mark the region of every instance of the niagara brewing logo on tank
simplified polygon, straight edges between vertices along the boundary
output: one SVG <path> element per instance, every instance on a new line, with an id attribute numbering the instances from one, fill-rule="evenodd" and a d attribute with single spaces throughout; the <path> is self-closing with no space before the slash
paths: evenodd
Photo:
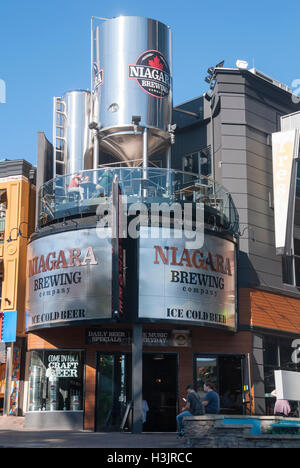
<path id="1" fill-rule="evenodd" d="M 159 98 L 166 98 L 169 96 L 170 88 L 170 71 L 168 63 L 162 54 L 156 50 L 149 50 L 142 53 L 138 58 L 135 64 L 128 65 L 128 79 L 135 79 L 141 88 L 150 95 Z"/>

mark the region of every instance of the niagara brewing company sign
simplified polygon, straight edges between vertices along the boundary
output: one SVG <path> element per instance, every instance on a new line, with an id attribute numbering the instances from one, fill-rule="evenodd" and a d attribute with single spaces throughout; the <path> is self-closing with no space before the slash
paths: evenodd
<path id="1" fill-rule="evenodd" d="M 140 238 L 139 267 L 139 318 L 179 321 L 224 328 L 236 329 L 236 275 L 235 246 L 233 242 L 215 236 L 205 235 L 204 245 L 198 249 L 186 249 L 184 239 L 165 239 L 158 242 L 154 239 Z"/>
<path id="2" fill-rule="evenodd" d="M 141 88 L 150 95 L 157 98 L 166 98 L 169 96 L 171 79 L 169 66 L 167 61 L 159 51 L 153 50 L 147 50 L 138 57 L 135 64 L 128 65 L 128 79 L 135 79 Z"/>
<path id="3" fill-rule="evenodd" d="M 111 245 L 108 239 L 98 239 L 95 228 L 81 231 L 56 234 L 39 239 L 29 244 L 28 253 L 26 300 L 26 330 L 48 326 L 53 326 L 69 322 L 90 320 L 100 318 L 109 318 L 111 314 Z"/>

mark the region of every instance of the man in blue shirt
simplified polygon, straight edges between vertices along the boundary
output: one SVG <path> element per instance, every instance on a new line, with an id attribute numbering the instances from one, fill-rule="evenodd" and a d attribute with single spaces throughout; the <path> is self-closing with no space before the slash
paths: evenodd
<path id="1" fill-rule="evenodd" d="M 204 385 L 204 391 L 208 393 L 206 395 L 202 403 L 206 414 L 218 414 L 220 410 L 220 402 L 219 395 L 216 393 L 214 384 L 211 382 L 206 382 Z"/>

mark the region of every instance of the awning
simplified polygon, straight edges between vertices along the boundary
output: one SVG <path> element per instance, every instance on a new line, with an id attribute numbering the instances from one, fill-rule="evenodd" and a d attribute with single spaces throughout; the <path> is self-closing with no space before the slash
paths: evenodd
<path id="1" fill-rule="evenodd" d="M 241 288 L 239 291 L 239 298 L 240 320 L 242 324 L 250 323 L 253 327 L 257 327 L 299 334 L 300 332 L 300 300 L 296 298 L 260 290 Z"/>

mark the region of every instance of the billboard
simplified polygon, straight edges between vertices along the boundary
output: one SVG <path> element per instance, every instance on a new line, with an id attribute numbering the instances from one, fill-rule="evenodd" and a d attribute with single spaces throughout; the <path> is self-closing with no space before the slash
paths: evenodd
<path id="1" fill-rule="evenodd" d="M 27 260 L 26 313 L 26 331 L 44 327 L 59 326 L 76 322 L 85 322 L 90 320 L 111 318 L 112 290 L 112 258 L 111 235 L 106 238 L 98 238 L 95 228 L 63 232 L 46 236 L 33 241 L 28 245 Z"/>
<path id="2" fill-rule="evenodd" d="M 275 133 L 272 136 L 273 158 L 273 182 L 274 204 L 275 234 L 275 239 L 276 253 L 279 255 L 293 255 L 293 232 L 294 220 L 295 200 L 296 178 L 296 161 L 299 151 L 299 133 L 295 130 Z"/>
<path id="3" fill-rule="evenodd" d="M 142 228 L 139 249 L 139 318 L 144 319 L 186 322 L 195 325 L 202 325 L 236 330 L 236 265 L 235 244 L 228 240 L 213 235 L 205 234 L 203 247 L 196 249 L 187 249 L 185 239 L 180 237 L 180 233 L 173 230 L 174 238 L 148 238 L 144 228 Z"/>

